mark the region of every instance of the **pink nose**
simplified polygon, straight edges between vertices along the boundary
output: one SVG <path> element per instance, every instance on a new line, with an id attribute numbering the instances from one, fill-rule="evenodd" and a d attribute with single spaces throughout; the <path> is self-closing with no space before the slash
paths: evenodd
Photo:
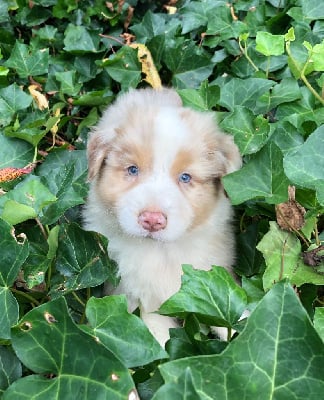
<path id="1" fill-rule="evenodd" d="M 167 223 L 167 219 L 166 215 L 161 212 L 144 211 L 139 215 L 138 219 L 138 223 L 146 230 L 150 232 L 156 232 L 162 230 L 166 227 Z"/>

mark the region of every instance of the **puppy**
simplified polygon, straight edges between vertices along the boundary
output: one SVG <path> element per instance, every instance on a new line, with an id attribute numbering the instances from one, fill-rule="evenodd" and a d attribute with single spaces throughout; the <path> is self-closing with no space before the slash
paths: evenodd
<path id="1" fill-rule="evenodd" d="M 182 264 L 192 264 L 194 268 L 208 270 L 211 265 L 220 265 L 231 271 L 234 251 L 234 240 L 231 225 L 232 212 L 230 203 L 223 190 L 221 180 L 223 176 L 238 169 L 241 165 L 241 157 L 232 137 L 219 132 L 211 113 L 199 112 L 183 107 L 181 99 L 175 91 L 170 89 L 155 90 L 151 89 L 130 90 L 107 109 L 89 137 L 88 152 L 90 191 L 84 212 L 85 228 L 102 233 L 109 238 L 108 250 L 111 258 L 117 262 L 121 283 L 114 293 L 126 294 L 130 312 L 140 306 L 141 316 L 154 336 L 163 346 L 169 337 L 169 328 L 176 326 L 173 319 L 153 313 L 158 310 L 161 304 L 179 290 L 181 284 Z"/>

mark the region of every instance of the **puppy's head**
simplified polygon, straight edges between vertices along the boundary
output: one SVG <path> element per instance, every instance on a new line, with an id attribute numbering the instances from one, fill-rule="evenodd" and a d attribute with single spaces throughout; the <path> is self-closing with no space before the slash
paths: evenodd
<path id="1" fill-rule="evenodd" d="M 219 132 L 210 113 L 200 113 L 183 107 L 180 99 L 175 91 L 166 89 L 159 91 L 147 89 L 129 92 L 119 98 L 115 104 L 109 107 L 90 137 L 88 145 L 89 177 L 101 206 L 109 212 L 109 218 L 113 218 L 123 233 L 131 236 L 146 237 L 164 241 L 172 241 L 205 222 L 214 210 L 223 191 L 220 181 L 222 176 L 239 168 L 242 160 L 232 138 Z"/>

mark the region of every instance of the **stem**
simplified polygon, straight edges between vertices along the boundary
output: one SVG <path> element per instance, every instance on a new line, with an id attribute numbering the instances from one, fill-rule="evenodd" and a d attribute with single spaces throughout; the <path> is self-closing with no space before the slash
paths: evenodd
<path id="1" fill-rule="evenodd" d="M 38 146 L 35 146 L 34 153 L 34 155 L 32 163 L 36 163 L 38 151 Z"/>
<path id="2" fill-rule="evenodd" d="M 84 307 L 85 307 L 85 304 L 81 299 L 75 292 L 74 290 L 72 293 L 73 296 L 76 300 L 78 302 Z"/>
<path id="3" fill-rule="evenodd" d="M 290 49 L 290 43 L 288 40 L 286 43 L 286 51 L 291 60 L 294 65 L 294 66 L 300 74 L 300 78 L 303 82 L 305 85 L 315 97 L 315 98 L 319 100 L 322 105 L 324 105 L 324 100 L 316 91 L 311 85 L 307 79 L 305 75 L 305 72 L 310 60 L 310 56 L 307 60 L 302 70 L 300 72 L 299 67 L 292 56 Z"/>
<path id="4" fill-rule="evenodd" d="M 227 330 L 227 342 L 231 342 L 230 341 L 232 337 L 232 330 L 233 329 L 229 328 Z"/>
<path id="5" fill-rule="evenodd" d="M 321 245 L 321 241 L 319 237 L 318 228 L 316 223 L 315 225 L 314 231 L 315 241 L 316 245 L 319 246 Z"/>
<path id="6" fill-rule="evenodd" d="M 86 291 L 87 295 L 87 301 L 90 299 L 91 295 L 91 289 L 89 286 Z"/>
<path id="7" fill-rule="evenodd" d="M 305 73 L 301 73 L 301 79 L 304 83 L 305 85 L 311 92 L 321 103 L 323 106 L 324 104 L 324 100 L 315 90 L 311 85 L 304 74 Z"/>
<path id="8" fill-rule="evenodd" d="M 100 37 L 106 38 L 112 40 L 114 40 L 115 41 L 123 46 L 126 44 L 121 40 L 115 37 L 108 35 L 103 34 L 99 34 Z"/>
<path id="9" fill-rule="evenodd" d="M 287 239 L 285 239 L 285 240 L 282 247 L 281 262 L 280 270 L 279 281 L 281 281 L 283 276 L 284 270 L 284 264 L 285 248 L 287 243 Z"/>
<path id="10" fill-rule="evenodd" d="M 46 232 L 46 230 L 38 218 L 35 218 L 36 222 L 40 229 L 43 235 L 46 240 L 48 239 L 48 232 Z"/>
<path id="11" fill-rule="evenodd" d="M 269 75 L 270 63 L 270 57 L 272 56 L 268 56 L 267 59 L 267 64 L 266 77 L 268 80 Z"/>
<path id="12" fill-rule="evenodd" d="M 239 224 L 240 232 L 241 234 L 244 230 L 244 225 L 243 227 L 244 221 L 244 220 L 246 212 L 244 210 L 244 212 L 241 217 L 240 220 Z"/>
<path id="13" fill-rule="evenodd" d="M 38 301 L 33 297 L 27 293 L 22 291 L 20 291 L 14 288 L 10 288 L 11 292 L 12 292 L 25 298 L 31 302 L 33 306 L 37 306 L 40 305 L 40 302 Z"/>
<path id="14" fill-rule="evenodd" d="M 247 59 L 248 61 L 252 66 L 255 70 L 255 71 L 259 71 L 258 67 L 257 67 L 249 56 L 247 51 L 246 42 L 245 40 L 244 45 L 244 49 L 241 43 L 241 42 L 240 38 L 238 43 L 241 50 Z"/>

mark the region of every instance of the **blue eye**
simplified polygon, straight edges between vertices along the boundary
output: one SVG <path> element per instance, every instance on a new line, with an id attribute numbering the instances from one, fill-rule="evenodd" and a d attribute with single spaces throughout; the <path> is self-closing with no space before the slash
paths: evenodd
<path id="1" fill-rule="evenodd" d="M 182 173 L 179 177 L 179 182 L 184 183 L 188 183 L 190 182 L 192 178 L 190 174 L 186 173 Z"/>
<path id="2" fill-rule="evenodd" d="M 139 169 L 136 165 L 132 165 L 128 167 L 127 170 L 128 174 L 131 176 L 137 176 L 139 173 Z"/>

